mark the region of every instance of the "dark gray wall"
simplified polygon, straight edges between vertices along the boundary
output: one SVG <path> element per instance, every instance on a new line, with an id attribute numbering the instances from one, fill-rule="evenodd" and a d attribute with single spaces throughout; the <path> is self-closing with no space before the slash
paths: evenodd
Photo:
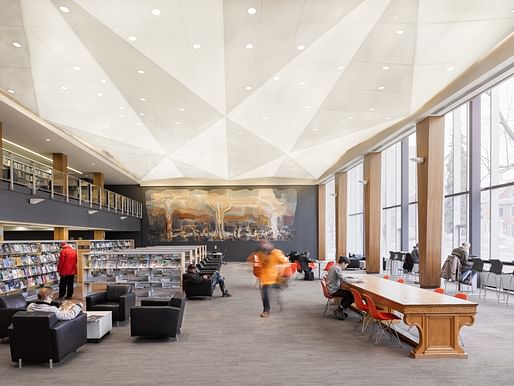
<path id="1" fill-rule="evenodd" d="M 58 199 L 54 200 L 50 199 L 48 194 L 39 191 L 37 196 L 32 196 L 30 190 L 19 186 L 13 191 L 8 190 L 8 186 L 3 180 L 0 184 L 0 222 L 16 222 L 59 225 L 73 227 L 83 227 L 91 229 L 109 229 L 119 231 L 128 231 L 137 232 L 141 230 L 141 220 L 133 217 L 128 217 L 122 221 L 120 214 L 104 211 L 99 211 L 92 215 L 88 214 L 88 207 L 67 203 Z M 45 198 L 44 201 L 36 205 L 32 205 L 28 202 L 30 198 Z"/>
<path id="2" fill-rule="evenodd" d="M 288 241 L 275 241 L 275 246 L 281 249 L 286 253 L 293 250 L 300 251 L 309 251 L 312 257 L 316 257 L 317 249 L 317 186 L 228 186 L 225 188 L 278 188 L 289 189 L 293 188 L 297 190 L 297 205 L 295 217 L 295 225 L 296 235 L 295 239 Z M 233 240 L 234 241 L 212 242 L 207 242 L 208 248 L 211 251 L 215 245 L 224 252 L 228 261 L 244 261 L 251 251 L 255 250 L 258 243 L 253 241 Z M 106 186 L 106 188 L 134 199 L 144 202 L 146 189 L 154 189 L 157 187 L 142 188 L 135 186 L 120 185 L 118 186 Z M 141 240 L 143 246 L 149 245 L 148 236 L 148 231 L 149 227 L 145 204 L 143 211 L 142 229 Z M 184 187 L 184 189 L 189 189 L 196 188 L 201 189 L 220 188 L 218 187 Z M 192 242 L 174 243 L 168 242 L 167 245 L 196 244 Z M 176 189 L 180 187 L 172 187 Z"/>

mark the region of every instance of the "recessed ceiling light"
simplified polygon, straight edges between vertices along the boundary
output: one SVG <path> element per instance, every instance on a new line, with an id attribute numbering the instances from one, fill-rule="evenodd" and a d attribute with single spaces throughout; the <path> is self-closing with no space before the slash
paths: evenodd
<path id="1" fill-rule="evenodd" d="M 69 13 L 70 11 L 68 7 L 64 6 L 60 6 L 59 9 L 61 12 L 65 13 Z"/>
<path id="2" fill-rule="evenodd" d="M 320 130 L 318 128 L 314 128 L 314 129 L 312 130 L 316 132 Z"/>
<path id="3" fill-rule="evenodd" d="M 245 90 L 251 91 L 249 90 L 252 90 L 252 86 L 247 86 L 246 85 Z"/>
<path id="4" fill-rule="evenodd" d="M 91 163 L 91 166 L 96 166 L 96 164 L 95 163 Z"/>
<path id="5" fill-rule="evenodd" d="M 348 120 L 352 120 L 354 118 L 352 116 L 348 116 L 347 118 Z"/>
<path id="6" fill-rule="evenodd" d="M 176 124 L 174 125 L 179 125 L 182 123 L 178 121 L 174 123 Z"/>
<path id="7" fill-rule="evenodd" d="M 138 113 L 139 116 L 143 116 L 146 115 L 142 112 Z"/>
<path id="8" fill-rule="evenodd" d="M 369 108 L 369 112 L 370 110 L 371 112 L 375 110 L 374 108 Z"/>
<path id="9" fill-rule="evenodd" d="M 119 118 L 122 119 L 124 118 L 124 115 L 119 115 Z"/>
<path id="10" fill-rule="evenodd" d="M 250 7 L 252 8 L 248 8 L 247 12 L 249 13 L 247 14 L 254 15 L 255 15 L 257 11 L 256 8 Z"/>
<path id="11" fill-rule="evenodd" d="M 158 9 L 153 9 L 152 12 L 153 15 L 157 16 L 161 15 L 161 11 Z"/>
<path id="12" fill-rule="evenodd" d="M 396 34 L 401 35 L 405 32 L 403 29 L 400 29 L 396 31 Z"/>
<path id="13" fill-rule="evenodd" d="M 386 71 L 390 69 L 390 66 L 386 66 L 388 65 L 384 66 L 383 65 L 382 70 Z"/>
<path id="14" fill-rule="evenodd" d="M 237 114 L 243 114 L 243 110 L 239 110 L 238 109 Z"/>
<path id="15" fill-rule="evenodd" d="M 254 47 L 255 46 L 251 43 L 248 43 L 244 46 L 248 49 L 253 49 Z"/>
<path id="16" fill-rule="evenodd" d="M 99 97 L 101 97 L 105 94 L 101 93 L 98 93 L 96 95 Z"/>
<path id="17" fill-rule="evenodd" d="M 48 138 L 45 139 L 46 142 L 50 142 L 52 140 Z"/>
<path id="18" fill-rule="evenodd" d="M 307 84 L 307 82 L 305 81 L 301 81 L 299 84 L 302 86 Z"/>
<path id="19" fill-rule="evenodd" d="M 385 120 L 389 120 L 393 119 L 389 116 L 385 118 L 387 119 Z"/>
<path id="20" fill-rule="evenodd" d="M 232 154 L 234 154 L 234 155 L 238 153 L 235 151 L 233 151 Z"/>
<path id="21" fill-rule="evenodd" d="M 307 105 L 303 107 L 305 108 L 303 109 L 309 109 L 312 107 L 308 105 Z"/>
<path id="22" fill-rule="evenodd" d="M 341 65 L 342 66 L 338 66 L 337 69 L 338 70 L 340 71 L 344 69 L 345 67 Z"/>
<path id="23" fill-rule="evenodd" d="M 272 79 L 276 81 L 277 81 L 281 79 L 279 76 L 276 76 Z"/>
<path id="24" fill-rule="evenodd" d="M 305 46 L 303 45 L 298 45 L 297 48 L 297 50 L 301 51 L 305 49 Z"/>
<path id="25" fill-rule="evenodd" d="M 17 48 L 21 48 L 23 46 L 18 42 L 12 42 L 12 45 Z"/>
<path id="26" fill-rule="evenodd" d="M 105 84 L 107 81 L 105 79 L 101 79 L 100 82 L 101 83 Z"/>
<path id="27" fill-rule="evenodd" d="M 146 101 L 146 98 L 142 97 L 138 99 L 141 101 L 144 102 Z"/>
<path id="28" fill-rule="evenodd" d="M 15 90 L 11 89 L 7 89 L 7 92 L 11 94 L 15 94 Z"/>
<path id="29" fill-rule="evenodd" d="M 120 106 L 119 108 L 120 110 L 124 110 L 126 108 L 124 106 Z"/>
<path id="30" fill-rule="evenodd" d="M 281 135 L 281 132 L 278 132 L 275 134 L 280 135 Z"/>
<path id="31" fill-rule="evenodd" d="M 376 88 L 379 90 L 383 90 L 386 88 L 384 86 L 380 86 Z"/>
<path id="32" fill-rule="evenodd" d="M 143 123 L 139 122 L 138 121 L 137 126 L 142 126 L 142 124 Z M 149 138 L 149 136 L 144 137 L 147 138 Z"/>
<path id="33" fill-rule="evenodd" d="M 60 89 L 66 91 L 64 90 L 68 90 L 69 89 L 65 86 L 61 86 Z"/>
<path id="34" fill-rule="evenodd" d="M 75 66 L 74 65 L 73 70 L 78 71 L 82 70 L 81 69 L 79 66 Z"/>
<path id="35" fill-rule="evenodd" d="M 264 116 L 260 118 L 263 120 L 267 120 L 267 118 L 268 117 Z"/>
<path id="36" fill-rule="evenodd" d="M 201 45 L 197 43 L 196 43 L 192 45 L 193 49 L 197 50 L 201 48 Z"/>
<path id="37" fill-rule="evenodd" d="M 177 109 L 182 112 L 186 110 L 185 109 L 181 107 Z"/>
<path id="38" fill-rule="evenodd" d="M 451 66 L 445 69 L 447 70 L 445 71 L 450 72 L 452 71 L 456 68 L 452 66 Z"/>
<path id="39" fill-rule="evenodd" d="M 139 69 L 138 71 L 137 69 L 137 73 L 140 74 L 144 74 L 145 73 L 144 70 Z"/>
<path id="40" fill-rule="evenodd" d="M 132 35 L 130 36 L 128 36 L 128 40 L 133 42 L 137 40 L 137 37 L 136 37 Z"/>

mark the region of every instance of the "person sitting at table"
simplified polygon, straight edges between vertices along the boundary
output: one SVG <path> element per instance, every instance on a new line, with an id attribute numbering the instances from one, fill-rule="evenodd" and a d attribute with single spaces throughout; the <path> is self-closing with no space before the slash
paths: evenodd
<path id="1" fill-rule="evenodd" d="M 348 315 L 345 311 L 354 301 L 353 295 L 349 289 L 344 275 L 343 270 L 347 268 L 350 262 L 347 256 L 339 256 L 335 264 L 329 269 L 327 276 L 327 288 L 331 296 L 341 298 L 338 308 L 334 311 L 334 315 L 340 320 L 344 320 Z"/>
<path id="2" fill-rule="evenodd" d="M 52 296 L 52 290 L 48 288 L 43 288 L 39 290 L 37 296 L 38 300 L 34 303 L 29 304 L 27 307 L 27 312 L 34 312 L 38 311 L 55 313 L 58 320 L 70 320 L 75 318 L 82 312 L 83 304 L 75 304 L 70 301 L 66 301 L 61 304 L 54 302 Z"/>

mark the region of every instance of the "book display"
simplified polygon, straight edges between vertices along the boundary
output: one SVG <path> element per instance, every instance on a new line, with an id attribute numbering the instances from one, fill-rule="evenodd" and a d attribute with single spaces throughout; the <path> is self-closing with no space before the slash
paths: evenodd
<path id="1" fill-rule="evenodd" d="M 4 242 L 0 244 L 0 294 L 4 294 L 12 292 L 21 292 L 26 296 L 32 296 L 38 287 L 47 286 L 53 286 L 58 283 L 57 266 L 60 250 L 60 245 L 61 241 L 55 241 L 18 241 Z M 71 241 L 69 244 L 75 249 L 77 249 L 77 244 Z"/>
<path id="2" fill-rule="evenodd" d="M 153 250 L 149 248 L 142 248 L 115 252 L 108 251 L 100 252 L 92 252 L 84 254 L 83 271 L 83 281 L 89 294 L 93 284 L 126 283 L 133 285 L 137 295 L 141 297 L 150 296 L 170 296 L 173 290 L 180 289 L 182 274 L 185 270 L 186 259 L 184 251 L 171 251 Z"/>

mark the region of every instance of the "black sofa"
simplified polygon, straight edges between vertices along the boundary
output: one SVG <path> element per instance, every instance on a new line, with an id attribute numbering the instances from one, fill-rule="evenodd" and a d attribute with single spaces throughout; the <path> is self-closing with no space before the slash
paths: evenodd
<path id="1" fill-rule="evenodd" d="M 19 311 L 13 317 L 13 323 L 9 328 L 9 332 L 11 356 L 13 362 L 18 362 L 19 367 L 22 368 L 22 362 L 43 362 L 48 361 L 51 369 L 54 362 L 59 362 L 68 354 L 79 349 L 83 345 L 87 343 L 87 317 L 85 313 L 81 313 L 74 319 L 67 321 L 59 321 L 54 313 L 42 312 L 33 312 Z"/>
<path id="2" fill-rule="evenodd" d="M 8 328 L 11 324 L 13 315 L 20 311 L 24 311 L 27 307 L 27 303 L 23 295 L 19 294 L 10 294 L 12 295 L 0 296 L 0 338 L 4 338 L 8 336 Z"/>
<path id="3" fill-rule="evenodd" d="M 180 334 L 186 300 L 185 294 L 178 292 L 169 299 L 151 299 L 141 300 L 141 307 L 135 307 L 131 309 L 131 337 L 171 337 L 176 338 Z"/>
<path id="4" fill-rule="evenodd" d="M 189 280 L 187 274 L 183 274 L 183 288 L 186 295 L 187 299 L 198 297 L 210 297 L 213 295 L 212 276 L 206 279 L 203 279 L 200 283 L 193 282 Z"/>
<path id="5" fill-rule="evenodd" d="M 106 291 L 91 294 L 86 297 L 86 307 L 87 311 L 112 311 L 112 322 L 118 322 L 128 320 L 130 315 L 130 309 L 135 306 L 136 296 L 134 292 L 132 292 L 132 286 L 125 284 L 108 284 Z"/>

